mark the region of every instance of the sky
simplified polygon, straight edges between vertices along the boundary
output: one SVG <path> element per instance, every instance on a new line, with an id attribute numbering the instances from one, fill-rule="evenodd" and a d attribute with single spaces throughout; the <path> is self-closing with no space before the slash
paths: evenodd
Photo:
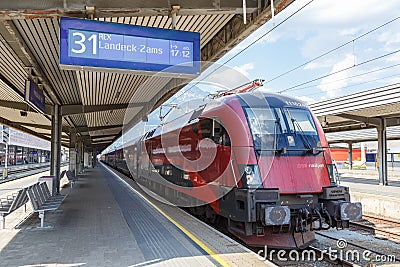
<path id="1" fill-rule="evenodd" d="M 316 0 L 297 0 L 280 13 L 276 15 L 273 21 L 269 21 L 217 62 L 222 64 L 228 61 L 227 65 L 241 72 L 251 80 L 257 78 L 265 79 L 264 87 L 274 92 L 280 92 L 297 97 L 309 103 L 333 98 L 394 83 L 400 82 L 400 2 L 396 0 L 381 1 L 375 0 L 340 0 L 336 1 Z"/>
<path id="2" fill-rule="evenodd" d="M 379 1 L 375 0 L 338 0 L 334 1 L 320 0 L 297 0 L 253 33 L 219 60 L 207 71 L 195 79 L 195 82 L 201 81 L 206 83 L 219 84 L 221 86 L 197 86 L 208 92 L 235 87 L 245 81 L 257 79 L 264 79 L 264 90 L 285 94 L 296 97 L 308 103 L 326 100 L 362 91 L 400 82 L 400 1 L 396 0 Z M 188 100 L 192 95 L 197 96 L 196 88 L 184 87 L 168 102 L 173 102 L 177 99 L 183 99 Z M 157 108 L 153 115 L 157 117 L 159 112 Z M 216 73 L 210 74 L 216 69 Z"/>

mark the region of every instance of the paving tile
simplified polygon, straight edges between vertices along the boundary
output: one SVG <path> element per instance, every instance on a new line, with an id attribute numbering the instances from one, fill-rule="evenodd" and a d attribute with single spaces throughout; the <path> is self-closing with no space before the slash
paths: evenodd
<path id="1" fill-rule="evenodd" d="M 168 220 L 129 188 L 123 182 L 112 175 L 101 165 L 82 174 L 73 188 L 64 187 L 60 193 L 68 195 L 59 211 L 45 213 L 45 229 L 38 229 L 40 222 L 36 213 L 27 216 L 32 210 L 28 206 L 28 213 L 17 211 L 14 219 L 10 219 L 10 229 L 0 230 L 0 266 L 79 266 L 131 266 L 136 264 L 143 265 L 148 264 L 156 266 L 215 266 L 216 262 L 196 245 Z M 165 207 L 170 216 L 179 220 L 187 222 L 184 226 L 206 242 L 215 251 L 219 253 L 244 253 L 236 257 L 229 257 L 238 262 L 240 258 L 247 258 L 239 264 L 259 265 L 260 261 L 256 262 L 253 258 L 249 260 L 249 254 L 239 247 L 222 248 L 230 243 L 221 236 L 217 235 L 195 220 L 175 207 Z"/>

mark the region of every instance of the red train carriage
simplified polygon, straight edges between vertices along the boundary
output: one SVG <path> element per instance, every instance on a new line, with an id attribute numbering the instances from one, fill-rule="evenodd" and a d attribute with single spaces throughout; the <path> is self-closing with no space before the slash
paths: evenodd
<path id="1" fill-rule="evenodd" d="M 350 220 L 361 219 L 361 203 L 350 203 L 348 188 L 336 184 L 329 148 L 320 124 L 305 104 L 295 99 L 275 94 L 252 91 L 258 85 L 256 81 L 252 86 L 220 94 L 217 99 L 149 132 L 138 141 L 125 148 L 125 159 L 134 178 L 140 183 L 171 203 L 185 207 L 209 221 L 224 226 L 228 231 L 241 239 L 249 245 L 291 248 L 304 247 L 315 238 L 313 231 L 334 227 L 347 228 Z"/>

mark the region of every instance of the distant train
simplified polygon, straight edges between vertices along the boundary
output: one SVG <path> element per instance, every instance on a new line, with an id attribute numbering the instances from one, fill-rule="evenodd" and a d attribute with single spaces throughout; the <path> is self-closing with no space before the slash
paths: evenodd
<path id="1" fill-rule="evenodd" d="M 299 248 L 307 246 L 314 238 L 314 230 L 326 230 L 332 227 L 345 228 L 349 227 L 349 221 L 361 219 L 362 212 L 360 203 L 350 203 L 349 188 L 337 185 L 331 157 L 327 142 L 320 124 L 306 105 L 296 99 L 255 89 L 262 85 L 257 80 L 243 88 L 237 88 L 214 96 L 214 100 L 169 122 L 162 125 L 121 149 L 104 155 L 102 161 L 130 175 L 141 185 L 174 204 L 184 207 L 191 212 L 220 227 L 252 246 L 265 246 L 281 248 Z"/>

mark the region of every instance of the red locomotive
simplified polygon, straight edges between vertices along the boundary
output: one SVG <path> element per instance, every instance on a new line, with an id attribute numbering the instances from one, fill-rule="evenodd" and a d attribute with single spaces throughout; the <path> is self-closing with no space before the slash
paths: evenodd
<path id="1" fill-rule="evenodd" d="M 348 228 L 350 220 L 362 219 L 361 203 L 350 203 L 349 188 L 337 185 L 333 166 L 327 142 L 320 124 L 306 105 L 296 99 L 277 94 L 267 93 L 254 89 L 262 85 L 256 80 L 247 86 L 214 95 L 213 100 L 147 133 L 142 137 L 125 148 L 105 155 L 105 162 L 123 171 L 130 173 L 137 182 L 171 203 L 184 207 L 208 221 L 218 225 L 252 246 L 264 246 L 284 248 L 299 248 L 307 246 L 314 238 L 314 230 L 325 230 L 331 227 Z"/>

